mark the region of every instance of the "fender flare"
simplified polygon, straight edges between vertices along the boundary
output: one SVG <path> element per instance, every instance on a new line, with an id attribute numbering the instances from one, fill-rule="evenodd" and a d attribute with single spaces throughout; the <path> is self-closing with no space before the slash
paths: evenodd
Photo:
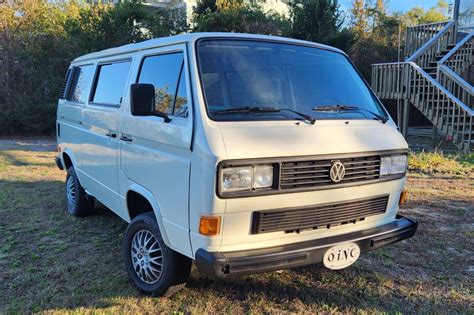
<path id="1" fill-rule="evenodd" d="M 126 199 L 127 199 L 128 192 L 133 191 L 141 195 L 149 202 L 153 209 L 162 237 L 164 242 L 168 247 L 173 248 L 170 242 L 166 231 L 164 225 L 161 214 L 160 206 L 158 202 L 154 196 L 149 190 L 142 186 L 138 184 L 133 182 L 128 188 L 125 197 L 125 206 L 127 210 L 129 221 L 130 223 L 130 214 L 127 203 Z"/>
<path id="2" fill-rule="evenodd" d="M 78 164 L 78 163 L 72 150 L 68 148 L 65 148 L 63 152 L 61 152 L 60 157 L 62 163 L 65 168 L 66 172 L 67 171 L 64 159 L 64 155 L 66 154 L 71 160 L 72 164 L 76 169 Z"/>
<path id="3" fill-rule="evenodd" d="M 84 176 L 85 176 L 80 168 L 79 169 L 78 163 L 72 150 L 68 148 L 66 148 L 60 155 L 61 163 L 62 163 L 64 167 L 66 172 L 67 172 L 67 170 L 64 159 L 64 154 L 67 154 L 68 156 L 71 160 L 72 165 L 74 168 L 76 172 L 76 174 L 81 185 L 83 185 L 84 181 Z"/>

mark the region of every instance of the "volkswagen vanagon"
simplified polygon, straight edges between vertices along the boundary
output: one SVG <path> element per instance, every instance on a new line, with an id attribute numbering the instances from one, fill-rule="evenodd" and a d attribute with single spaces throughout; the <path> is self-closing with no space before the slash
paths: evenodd
<path id="1" fill-rule="evenodd" d="M 193 260 L 199 271 L 214 277 L 224 277 L 277 270 L 322 262 L 329 269 L 341 269 L 353 264 L 363 252 L 393 243 L 415 235 L 417 222 L 396 214 L 405 197 L 407 144 L 387 112 L 343 51 L 324 45 L 279 37 L 220 33 L 195 33 L 151 40 L 96 52 L 75 59 L 69 68 L 61 92 L 57 113 L 58 167 L 67 171 L 65 194 L 68 212 L 81 217 L 92 212 L 95 199 L 108 207 L 129 224 L 123 240 L 123 259 L 130 278 L 141 291 L 156 296 L 169 295 L 181 288 L 189 277 Z"/>

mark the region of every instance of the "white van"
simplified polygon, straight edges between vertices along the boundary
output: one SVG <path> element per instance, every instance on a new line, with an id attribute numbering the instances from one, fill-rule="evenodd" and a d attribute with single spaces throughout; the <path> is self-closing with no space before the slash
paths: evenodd
<path id="1" fill-rule="evenodd" d="M 57 112 L 58 167 L 67 171 L 66 186 L 67 209 L 73 215 L 84 216 L 92 212 L 95 198 L 130 223 L 124 238 L 124 261 L 130 277 L 141 291 L 157 296 L 171 294 L 184 285 L 190 274 L 192 260 L 200 271 L 211 276 L 221 277 L 271 271 L 322 262 L 327 268 L 340 269 L 353 264 L 362 252 L 396 242 L 415 235 L 417 222 L 396 214 L 406 195 L 407 144 L 387 112 L 345 54 L 340 50 L 323 45 L 280 37 L 219 33 L 197 33 L 145 41 L 89 54 L 75 59 L 71 64 L 62 89 Z"/>

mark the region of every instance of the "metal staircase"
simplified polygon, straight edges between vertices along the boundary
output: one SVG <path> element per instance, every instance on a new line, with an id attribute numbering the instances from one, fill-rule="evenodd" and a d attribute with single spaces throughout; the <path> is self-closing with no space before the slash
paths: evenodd
<path id="1" fill-rule="evenodd" d="M 463 35 L 457 31 L 457 24 L 455 21 L 429 24 L 408 28 L 405 47 L 406 62 L 376 64 L 372 65 L 372 88 L 381 99 L 399 99 L 404 101 L 403 108 L 399 107 L 399 124 L 405 137 L 407 132 L 409 103 L 413 105 L 428 118 L 435 128 L 445 134 L 461 151 L 468 152 L 474 150 L 474 90 L 470 76 L 472 71 L 474 58 L 474 32 Z"/>

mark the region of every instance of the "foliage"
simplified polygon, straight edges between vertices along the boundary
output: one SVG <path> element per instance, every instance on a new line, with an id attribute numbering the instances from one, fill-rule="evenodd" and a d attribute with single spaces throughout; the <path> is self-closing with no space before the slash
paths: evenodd
<path id="1" fill-rule="evenodd" d="M 253 4 L 240 4 L 238 5 L 218 8 L 217 11 L 206 10 L 201 14 L 195 14 L 193 21 L 194 25 L 193 30 L 199 32 L 231 32 L 248 33 L 274 35 L 283 35 L 288 32 L 289 24 L 287 20 L 282 16 L 274 12 L 265 13 L 260 6 Z"/>
<path id="2" fill-rule="evenodd" d="M 367 17 L 376 18 L 377 22 L 368 30 L 362 32 L 354 31 L 354 41 L 348 52 L 354 62 L 365 78 L 370 82 L 371 70 L 371 64 L 379 62 L 390 62 L 397 61 L 399 51 L 398 46 L 399 40 L 399 36 L 402 32 L 398 16 L 390 16 L 376 10 L 367 12 Z"/>
<path id="3" fill-rule="evenodd" d="M 0 82 L 0 134 L 42 134 L 54 132 L 55 108 L 60 87 L 69 62 L 77 56 L 90 52 L 156 37 L 173 35 L 187 31 L 186 19 L 181 10 L 151 10 L 139 2 L 122 2 L 114 6 L 100 3 L 92 5 L 71 1 L 64 3 L 56 3 L 43 0 L 25 0 L 14 4 L 0 6 L 0 56 L 2 71 Z"/>
<path id="4" fill-rule="evenodd" d="M 443 0 L 439 0 L 436 6 L 429 8 L 431 9 L 425 10 L 418 6 L 411 9 L 403 16 L 403 22 L 409 26 L 413 26 L 423 24 L 436 22 L 440 22 L 444 21 L 448 19 L 448 8 L 449 6 L 447 2 Z"/>
<path id="5" fill-rule="evenodd" d="M 0 27 L 0 45 L 2 72 L 0 80 L 0 128 L 3 132 L 8 131 L 13 133 L 34 132 L 48 132 L 54 125 L 54 99 L 58 92 L 58 88 L 61 84 L 64 69 L 68 62 L 68 47 L 65 43 L 66 35 L 62 27 L 66 18 L 65 13 L 55 6 L 42 2 L 30 0 L 26 0 L 20 4 L 0 7 L 0 14 L 3 18 Z M 65 50 L 66 54 L 58 55 L 55 52 Z M 57 73 L 60 68 L 61 74 Z M 52 54 L 56 58 L 51 58 Z"/>
<path id="6" fill-rule="evenodd" d="M 193 11 L 195 16 L 199 16 L 204 14 L 207 12 L 215 12 L 217 11 L 217 7 L 216 0 L 198 0 L 196 5 Z"/>
<path id="7" fill-rule="evenodd" d="M 323 43 L 335 46 L 344 50 L 348 48 L 352 37 L 348 30 L 340 31 L 344 20 L 339 9 L 339 5 L 337 0 L 296 0 L 289 3 L 290 9 L 291 30 L 289 36 L 294 38 Z"/>
<path id="8" fill-rule="evenodd" d="M 244 1 L 242 0 L 215 0 L 217 8 L 219 11 L 222 10 L 234 8 L 239 8 L 243 7 L 244 3 Z"/>
<path id="9" fill-rule="evenodd" d="M 354 0 L 351 12 L 351 30 L 354 36 L 354 40 L 348 52 L 351 57 L 365 78 L 370 82 L 371 68 L 371 64 L 376 63 L 396 61 L 403 56 L 398 54 L 403 50 L 403 38 L 405 34 L 407 26 L 443 21 L 447 19 L 447 11 L 448 5 L 444 0 L 440 0 L 436 6 L 426 10 L 420 7 L 416 7 L 406 12 L 405 14 L 397 13 L 390 15 L 385 11 L 386 6 L 384 0 L 377 0 L 374 6 L 373 2 L 361 0 Z"/>

